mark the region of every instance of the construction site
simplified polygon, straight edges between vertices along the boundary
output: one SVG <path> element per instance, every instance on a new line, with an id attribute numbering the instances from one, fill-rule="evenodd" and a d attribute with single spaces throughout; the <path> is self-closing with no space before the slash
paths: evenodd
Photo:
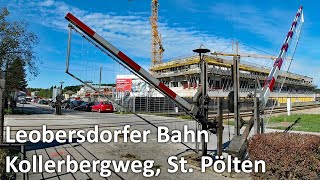
<path id="1" fill-rule="evenodd" d="M 320 140 L 319 135 L 320 94 L 316 92 L 317 86 L 313 77 L 291 72 L 291 65 L 295 63 L 295 53 L 299 46 L 300 36 L 303 36 L 304 10 L 301 5 L 291 17 L 279 17 L 289 22 L 289 30 L 283 35 L 284 41 L 278 46 L 276 55 L 249 51 L 247 45 L 234 40 L 222 51 L 207 48 L 206 44 L 200 44 L 192 50 L 192 54 L 164 60 L 164 54 L 171 49 L 164 47 L 165 36 L 163 37 L 159 28 L 159 0 L 151 0 L 150 30 L 151 36 L 149 66 L 141 63 L 119 47 L 127 42 L 116 42 L 109 40 L 107 35 L 89 21 L 87 16 L 81 16 L 81 13 L 65 12 L 64 20 L 67 24 L 63 31 L 67 34 L 67 41 L 64 72 L 82 86 L 80 90 L 66 99 L 61 83 L 61 91 L 53 96 L 54 109 L 32 102 L 19 108 L 29 116 L 10 115 L 5 117 L 5 124 L 2 128 L 1 139 L 11 140 L 2 147 L 14 147 L 20 151 L 19 169 L 29 168 L 30 172 L 20 171 L 14 176 L 18 179 L 169 179 L 320 179 Z M 35 130 L 40 132 L 53 131 L 42 136 L 57 134 L 50 143 L 27 141 L 22 145 L 17 140 L 21 132 L 30 133 Z M 93 105 L 88 112 L 84 112 L 63 108 L 66 101 L 72 99 Z M 38 170 L 41 166 L 42 160 L 57 162 L 62 161 L 66 164 L 48 170 L 31 172 L 31 168 Z M 105 102 L 111 113 L 102 113 L 101 108 Z M 121 170 L 121 162 L 128 162 L 127 170 Z M 59 133 L 65 135 L 65 142 L 59 140 Z M 108 167 L 103 165 L 102 160 L 110 160 Z M 82 161 L 90 162 L 86 171 Z M 72 171 L 67 161 L 74 162 Z M 22 165 L 23 160 L 34 163 Z"/>

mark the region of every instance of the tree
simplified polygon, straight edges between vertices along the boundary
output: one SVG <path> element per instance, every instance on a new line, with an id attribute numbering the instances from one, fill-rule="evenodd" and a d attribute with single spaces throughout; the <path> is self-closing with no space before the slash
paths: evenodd
<path id="1" fill-rule="evenodd" d="M 38 91 L 38 96 L 42 98 L 50 98 L 52 95 L 53 88 L 52 87 L 47 89 L 41 88 L 27 88 L 29 92 Z"/>
<path id="2" fill-rule="evenodd" d="M 25 90 L 27 86 L 26 75 L 24 68 L 23 61 L 16 59 L 17 60 L 13 60 L 13 61 L 8 67 L 6 73 L 6 85 L 8 90 Z"/>
<path id="3" fill-rule="evenodd" d="M 82 86 L 80 85 L 76 85 L 74 86 L 68 86 L 64 87 L 64 91 L 68 91 L 69 90 L 74 92 L 75 93 L 80 90 Z"/>
<path id="4" fill-rule="evenodd" d="M 27 85 L 26 74 L 28 74 L 31 79 L 38 75 L 38 69 L 36 65 L 38 60 L 34 50 L 35 45 L 37 45 L 39 41 L 37 36 L 33 33 L 28 31 L 28 23 L 24 21 L 7 21 L 7 17 L 9 16 L 9 12 L 7 8 L 2 8 L 0 11 L 0 64 L 1 70 L 4 70 L 4 74 L 0 73 L 1 76 L 5 76 L 6 81 L 6 85 L 5 89 L 7 95 L 14 91 L 21 90 L 25 89 Z"/>

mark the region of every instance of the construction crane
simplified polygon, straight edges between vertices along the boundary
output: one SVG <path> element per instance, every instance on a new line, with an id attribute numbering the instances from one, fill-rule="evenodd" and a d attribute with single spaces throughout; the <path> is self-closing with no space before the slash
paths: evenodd
<path id="1" fill-rule="evenodd" d="M 238 53 L 240 54 L 233 53 L 229 53 L 215 52 L 210 53 L 213 55 L 220 56 L 237 56 L 244 57 L 259 58 L 269 59 L 274 60 L 278 58 L 275 56 L 271 56 L 258 54 L 254 54 Z"/>
<path id="2" fill-rule="evenodd" d="M 164 50 L 161 40 L 161 35 L 158 31 L 158 12 L 159 4 L 158 0 L 151 0 L 151 14 L 150 18 L 151 28 L 151 46 L 152 44 L 151 51 L 151 67 L 155 66 L 154 65 L 162 63 L 162 59 Z"/>
<path id="3" fill-rule="evenodd" d="M 236 52 L 234 53 L 229 53 L 217 52 L 213 52 L 210 54 L 217 56 L 233 56 L 231 57 L 236 56 L 243 57 L 258 58 L 267 59 L 276 60 L 277 58 L 277 56 L 266 55 L 258 54 L 241 53 L 239 53 L 238 41 L 237 43 L 236 41 Z M 285 59 L 289 59 L 291 58 L 287 58 Z"/>

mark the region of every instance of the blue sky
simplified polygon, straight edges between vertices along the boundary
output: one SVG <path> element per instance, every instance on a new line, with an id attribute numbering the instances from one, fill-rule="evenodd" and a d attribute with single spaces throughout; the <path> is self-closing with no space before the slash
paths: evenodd
<path id="1" fill-rule="evenodd" d="M 306 75 L 314 78 L 314 83 L 320 86 L 320 63 L 319 58 L 320 26 L 318 10 L 320 1 L 300 1 L 284 0 L 280 1 L 272 0 L 267 1 L 231 0 L 204 0 L 200 1 L 196 0 L 160 0 L 159 13 L 159 30 L 162 35 L 162 39 L 165 50 L 164 59 L 168 60 L 173 58 L 192 54 L 192 49 L 197 48 L 201 44 L 213 51 L 231 51 L 230 45 L 232 41 L 240 41 L 240 52 L 246 52 L 263 54 L 262 51 L 272 54 L 277 55 L 286 34 L 300 5 L 304 5 L 304 16 L 305 20 L 299 44 L 290 71 L 296 73 Z M 25 0 L 1 0 L 1 6 L 8 6 L 12 19 L 22 19 L 30 22 L 30 30 L 36 33 L 40 40 L 40 44 L 35 48 L 42 63 L 39 63 L 40 73 L 36 78 L 28 82 L 30 87 L 48 87 L 59 84 L 62 79 L 68 85 L 74 85 L 80 83 L 64 73 L 68 33 L 67 28 L 68 23 L 64 18 L 67 13 L 71 12 L 136 61 L 145 68 L 150 67 L 150 26 L 149 22 L 150 10 L 150 0 L 97 0 L 93 1 L 75 0 L 70 1 L 56 0 L 29 1 Z M 113 83 L 115 77 L 111 72 L 115 73 L 122 72 L 118 67 L 107 58 L 83 42 L 80 37 L 73 39 L 72 66 L 89 79 L 88 74 L 93 71 L 92 79 L 97 79 L 97 68 L 103 61 L 103 83 Z M 267 60 L 248 59 L 248 61 L 262 65 L 269 65 L 273 64 Z"/>

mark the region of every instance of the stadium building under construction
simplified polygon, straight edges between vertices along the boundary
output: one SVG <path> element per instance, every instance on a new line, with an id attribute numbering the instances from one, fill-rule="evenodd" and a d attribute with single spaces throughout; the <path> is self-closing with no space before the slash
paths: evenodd
<path id="1" fill-rule="evenodd" d="M 178 59 L 171 61 L 154 65 L 150 69 L 153 73 L 154 76 L 179 95 L 186 98 L 193 97 L 196 92 L 198 87 L 201 86 L 200 81 L 200 71 L 201 73 L 199 56 L 191 56 L 184 58 Z M 315 86 L 313 83 L 313 78 L 302 75 L 281 71 L 274 88 L 274 90 L 271 94 L 271 99 L 275 100 L 277 98 L 278 104 L 286 103 L 287 98 L 291 98 L 291 102 L 308 102 L 315 101 L 315 96 L 314 92 Z M 208 93 L 210 97 L 227 97 L 228 94 L 233 88 L 231 68 L 233 62 L 225 57 L 212 55 L 208 56 L 205 56 L 205 60 L 208 64 L 208 77 L 209 91 Z M 269 68 L 251 64 L 241 60 L 239 68 L 240 70 L 240 96 L 244 97 L 248 95 L 248 93 L 253 92 L 258 81 L 263 86 L 264 82 L 270 71 Z M 279 93 L 280 88 L 281 92 Z"/>

